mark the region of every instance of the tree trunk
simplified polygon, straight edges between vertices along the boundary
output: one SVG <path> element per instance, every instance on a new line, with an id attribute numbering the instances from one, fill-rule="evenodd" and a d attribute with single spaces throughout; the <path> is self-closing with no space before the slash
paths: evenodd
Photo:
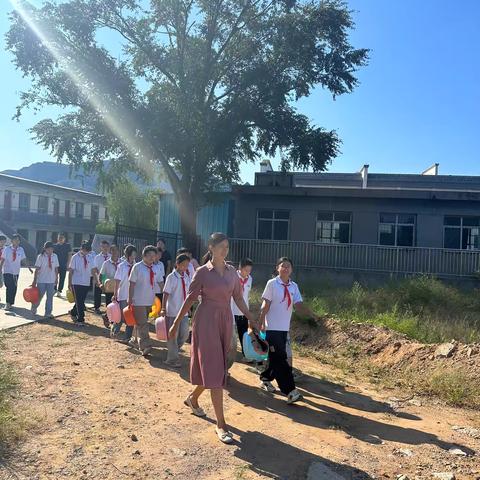
<path id="1" fill-rule="evenodd" d="M 195 257 L 199 258 L 200 254 L 199 249 L 196 226 L 197 214 L 197 207 L 192 197 L 188 195 L 183 195 L 178 198 L 180 221 L 183 245 L 191 250 Z"/>

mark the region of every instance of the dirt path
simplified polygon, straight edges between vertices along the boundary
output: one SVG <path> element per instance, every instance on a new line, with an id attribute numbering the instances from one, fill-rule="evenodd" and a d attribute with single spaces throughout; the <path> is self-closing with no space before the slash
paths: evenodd
<path id="1" fill-rule="evenodd" d="M 477 413 L 435 405 L 416 406 L 405 402 L 393 410 L 387 399 L 400 396 L 398 392 L 376 392 L 362 385 L 347 385 L 326 381 L 323 377 L 337 374 L 330 369 L 308 359 L 297 359 L 297 365 L 306 374 L 299 385 L 305 396 L 305 403 L 287 407 L 283 398 L 262 392 L 257 387 L 257 377 L 241 364 L 235 364 L 232 370 L 233 379 L 226 395 L 226 413 L 236 439 L 235 446 L 222 446 L 214 434 L 211 405 L 207 396 L 202 400 L 208 414 L 208 420 L 198 419 L 190 415 L 181 402 L 189 391 L 187 357 L 180 373 L 165 368 L 162 362 L 166 355 L 165 346 L 158 341 L 152 359 L 145 359 L 125 346 L 111 341 L 97 318 L 90 317 L 91 324 L 81 330 L 64 317 L 45 324 L 28 325 L 8 333 L 5 356 L 15 364 L 23 383 L 18 402 L 36 426 L 26 439 L 0 467 L 0 479 L 171 479 L 256 479 L 260 478 L 305 479 L 310 468 L 310 478 L 334 479 L 334 473 L 321 476 L 318 463 L 326 465 L 342 479 L 395 479 L 402 473 L 411 480 L 436 478 L 433 473 L 452 473 L 459 480 L 480 478 L 480 460 L 473 452 L 480 452 L 480 440 L 451 427 L 460 425 L 480 429 L 480 417 Z M 457 447 L 472 455 L 459 456 L 448 452 L 451 447 Z"/>

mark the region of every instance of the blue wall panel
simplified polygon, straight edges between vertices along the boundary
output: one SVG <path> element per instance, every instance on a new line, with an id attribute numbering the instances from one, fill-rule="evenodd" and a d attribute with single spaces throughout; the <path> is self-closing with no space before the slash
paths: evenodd
<path id="1" fill-rule="evenodd" d="M 229 234 L 229 223 L 230 209 L 233 204 L 230 200 L 229 196 L 226 195 L 220 202 L 206 206 L 200 209 L 197 216 L 197 232 L 203 242 L 206 242 L 211 233 L 219 231 L 224 232 Z M 178 207 L 173 195 L 161 195 L 159 202 L 159 216 L 158 229 L 163 232 L 174 233 L 181 233 Z"/>

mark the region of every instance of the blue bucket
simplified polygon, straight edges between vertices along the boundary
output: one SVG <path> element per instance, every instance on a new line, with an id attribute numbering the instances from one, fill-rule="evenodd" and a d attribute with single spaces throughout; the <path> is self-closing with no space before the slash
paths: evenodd
<path id="1" fill-rule="evenodd" d="M 263 354 L 258 353 L 254 348 L 251 337 L 248 332 L 245 332 L 242 342 L 243 346 L 244 354 L 247 359 L 251 361 L 261 362 L 267 360 L 269 353 Z M 261 331 L 260 334 L 260 338 L 265 341 L 266 336 L 265 332 Z"/>

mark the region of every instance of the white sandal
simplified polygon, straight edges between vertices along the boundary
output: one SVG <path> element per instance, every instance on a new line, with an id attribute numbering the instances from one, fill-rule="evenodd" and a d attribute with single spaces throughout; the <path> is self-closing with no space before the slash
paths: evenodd
<path id="1" fill-rule="evenodd" d="M 231 444 L 233 441 L 233 437 L 231 432 L 220 429 L 216 426 L 215 431 L 218 437 L 221 442 L 227 444 Z"/>
<path id="2" fill-rule="evenodd" d="M 189 407 L 192 411 L 193 414 L 198 417 L 205 417 L 206 415 L 205 411 L 200 407 L 194 407 L 191 400 L 191 397 L 189 396 L 184 400 L 184 404 Z"/>

